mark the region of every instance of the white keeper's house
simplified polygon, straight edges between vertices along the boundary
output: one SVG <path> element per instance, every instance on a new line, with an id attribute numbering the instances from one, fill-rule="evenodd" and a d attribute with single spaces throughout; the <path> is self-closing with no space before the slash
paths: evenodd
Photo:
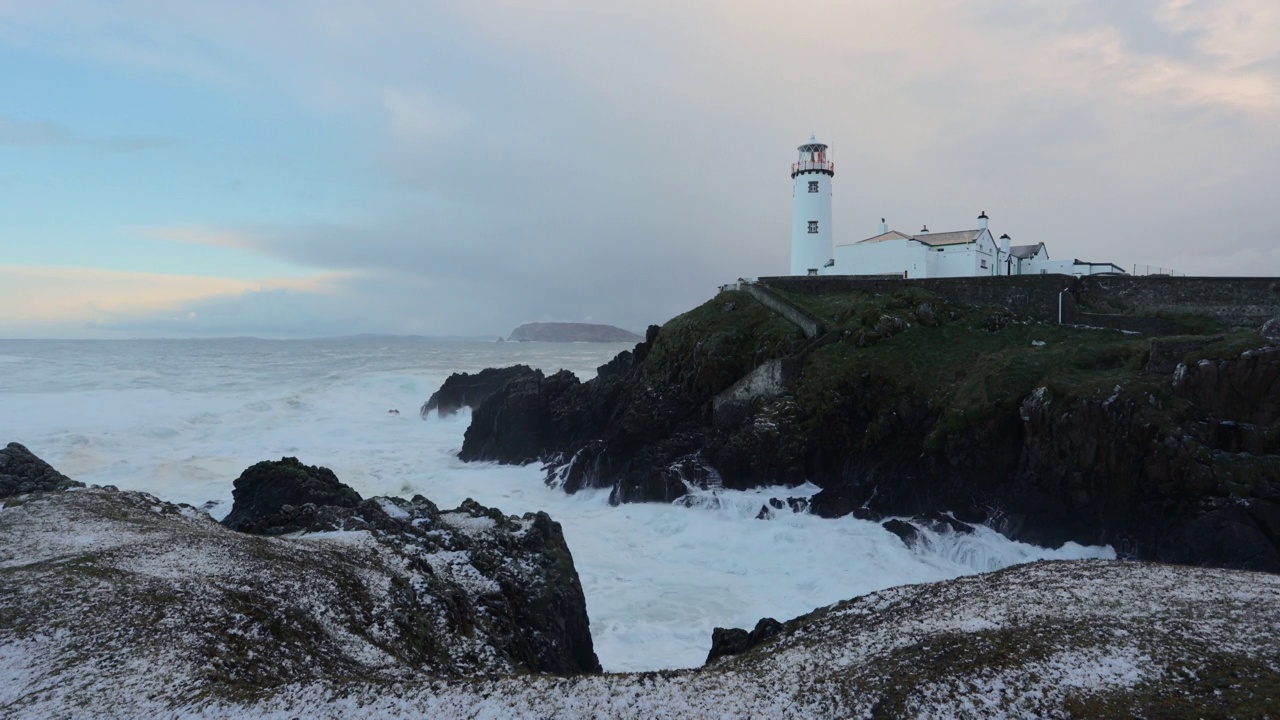
<path id="1" fill-rule="evenodd" d="M 882 217 L 878 234 L 856 242 L 832 242 L 831 185 L 835 170 L 827 146 L 813 138 L 799 147 L 799 160 L 792 165 L 793 205 L 791 275 L 899 275 L 905 278 L 930 278 L 1041 274 L 1089 275 L 1106 273 L 1125 274 L 1123 269 L 1111 263 L 1086 262 L 1076 259 L 1051 260 L 1045 244 L 1013 245 L 1007 233 L 995 239 L 989 229 L 985 210 L 977 217 L 978 227 L 970 230 L 931 232 L 926 226 L 914 234 L 891 230 Z"/>

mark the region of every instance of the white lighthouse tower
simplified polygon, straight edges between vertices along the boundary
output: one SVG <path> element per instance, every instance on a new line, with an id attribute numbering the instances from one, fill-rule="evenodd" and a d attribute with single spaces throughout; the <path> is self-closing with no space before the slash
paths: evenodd
<path id="1" fill-rule="evenodd" d="M 831 212 L 831 182 L 834 175 L 834 164 L 828 160 L 828 145 L 818 142 L 812 134 L 810 140 L 799 147 L 799 161 L 792 164 L 793 192 L 793 221 L 791 255 L 791 275 L 818 274 L 832 257 Z"/>

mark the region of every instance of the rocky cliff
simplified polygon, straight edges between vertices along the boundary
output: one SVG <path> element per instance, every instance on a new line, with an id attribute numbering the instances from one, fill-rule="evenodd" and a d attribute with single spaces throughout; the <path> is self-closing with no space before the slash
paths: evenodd
<path id="1" fill-rule="evenodd" d="M 453 373 L 420 409 L 420 416 L 426 419 L 433 410 L 438 416 L 445 417 L 454 414 L 464 407 L 474 410 L 487 398 L 498 391 L 508 382 L 519 376 L 533 373 L 532 369 L 525 365 L 518 365 L 505 368 L 488 368 L 474 374 L 464 373 Z"/>
<path id="2" fill-rule="evenodd" d="M 1016 538 L 1041 543 L 1104 543 L 1132 557 L 1280 572 L 1280 350 L 1253 328 L 1225 327 L 1203 318 L 1168 318 L 1168 324 L 1201 335 L 1153 338 L 1119 331 L 1035 322 L 1008 308 L 953 303 L 918 287 L 783 298 L 818 319 L 826 332 L 813 340 L 742 292 L 728 292 L 648 333 L 645 341 L 604 367 L 586 384 L 569 374 L 521 374 L 477 407 L 460 455 L 465 460 L 548 463 L 547 481 L 565 488 L 610 487 L 614 502 L 674 500 L 693 486 L 738 488 L 812 480 L 822 488 L 809 507 L 830 518 L 853 512 L 868 518 L 946 511 L 967 522 L 987 522 Z"/>
<path id="3" fill-rule="evenodd" d="M 526 323 L 513 330 L 508 339 L 514 341 L 568 342 L 634 342 L 640 339 L 640 335 L 614 326 L 597 324 L 549 322 L 550 323 Z"/>

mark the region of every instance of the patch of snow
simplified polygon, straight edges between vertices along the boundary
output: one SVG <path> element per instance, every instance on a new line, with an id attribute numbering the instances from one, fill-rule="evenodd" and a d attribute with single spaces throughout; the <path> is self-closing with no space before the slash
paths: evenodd
<path id="1" fill-rule="evenodd" d="M 453 527 L 464 530 L 475 531 L 491 530 L 497 527 L 495 520 L 489 517 L 483 516 L 476 517 L 464 512 L 448 512 L 440 514 L 441 520 Z"/>
<path id="2" fill-rule="evenodd" d="M 497 582 L 479 572 L 471 563 L 470 553 L 465 551 L 445 551 L 422 555 L 435 572 L 457 583 L 474 594 L 481 595 L 500 592 L 501 589 Z"/>
<path id="3" fill-rule="evenodd" d="M 367 530 L 336 530 L 334 531 L 315 532 L 291 536 L 290 539 L 309 541 L 331 542 L 350 545 L 374 546 L 376 543 Z"/>
<path id="4" fill-rule="evenodd" d="M 379 504 L 383 511 L 390 517 L 400 520 L 408 519 L 411 514 L 387 498 L 379 498 Z"/>

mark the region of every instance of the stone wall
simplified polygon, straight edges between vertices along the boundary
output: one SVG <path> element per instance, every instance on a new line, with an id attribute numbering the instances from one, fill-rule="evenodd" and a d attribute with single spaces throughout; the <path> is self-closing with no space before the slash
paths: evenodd
<path id="1" fill-rule="evenodd" d="M 963 278 L 917 279 L 888 279 L 881 277 L 833 276 L 791 276 L 759 278 L 761 284 L 795 295 L 817 295 L 853 291 L 890 292 L 905 286 L 921 287 L 955 303 L 1001 306 L 1043 322 L 1062 322 L 1120 329 L 1154 335 L 1174 333 L 1179 326 L 1167 316 L 1188 315 L 1210 318 L 1227 326 L 1259 327 L 1268 319 L 1280 316 L 1280 278 L 1182 277 L 1150 276 L 1103 276 L 1030 275 Z"/>
<path id="2" fill-rule="evenodd" d="M 1094 313 L 1134 315 L 1182 314 L 1209 317 L 1227 326 L 1259 327 L 1267 320 L 1280 315 L 1280 278 L 1129 276 L 1088 276 L 1077 281 L 1077 298 L 1082 308 Z"/>
<path id="3" fill-rule="evenodd" d="M 738 416 L 742 411 L 741 407 L 758 397 L 773 397 L 783 393 L 784 377 L 783 360 L 773 359 L 765 362 L 741 378 L 736 383 L 713 398 L 713 418 L 718 422 L 724 422 L 726 412 Z"/>
<path id="4" fill-rule="evenodd" d="M 741 284 L 736 288 L 742 290 L 753 296 L 759 302 L 799 327 L 807 339 L 812 339 L 826 331 L 823 325 L 809 313 L 773 292 L 767 287 L 756 284 Z"/>

